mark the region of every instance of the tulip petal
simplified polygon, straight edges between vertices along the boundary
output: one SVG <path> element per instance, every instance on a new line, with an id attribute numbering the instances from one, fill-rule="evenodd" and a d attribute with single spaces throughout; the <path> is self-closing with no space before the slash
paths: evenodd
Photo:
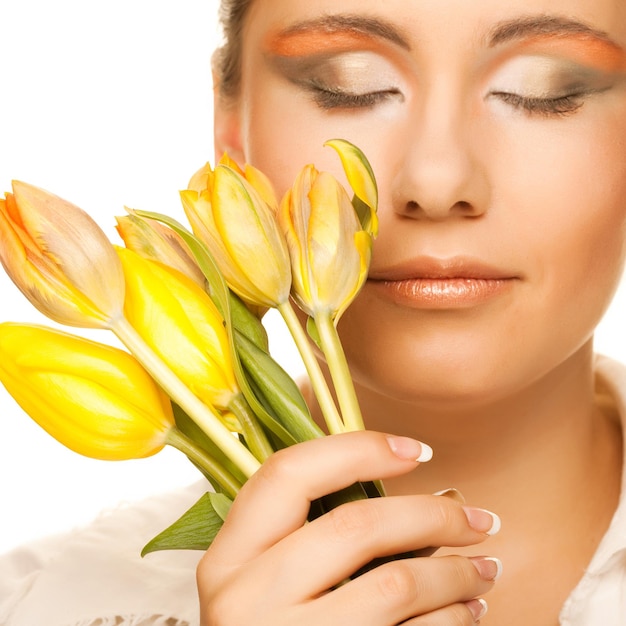
<path id="1" fill-rule="evenodd" d="M 145 259 L 130 250 L 119 248 L 118 253 L 122 262 L 127 283 L 127 297 L 125 307 L 125 316 L 138 333 L 192 391 L 197 396 L 210 404 L 220 408 L 226 408 L 232 396 L 238 392 L 234 376 L 229 340 L 222 317 L 208 295 L 196 284 L 180 272 L 159 263 Z"/>
<path id="2" fill-rule="evenodd" d="M 97 309 L 111 316 L 118 314 L 124 295 L 124 285 L 121 267 L 113 246 L 93 219 L 78 207 L 46 191 L 19 181 L 13 181 L 13 191 L 17 206 L 25 229 L 37 243 L 44 254 L 57 264 L 60 271 L 74 287 L 93 303 Z"/>
<path id="3" fill-rule="evenodd" d="M 0 201 L 0 261 L 9 277 L 33 305 L 45 315 L 54 320 L 64 324 L 82 327 L 94 326 L 99 327 L 106 325 L 107 316 L 101 311 L 62 274 L 58 267 L 41 254 L 27 231 L 20 227 L 20 222 L 11 219 L 16 213 L 10 209 L 14 202 L 13 197 L 9 194 L 5 201 Z"/>
<path id="4" fill-rule="evenodd" d="M 124 242 L 126 247 L 146 258 L 161 262 L 185 274 L 204 289 L 206 280 L 187 245 L 176 232 L 157 221 L 140 217 L 129 209 L 129 214 L 121 217 L 116 217 L 118 233 Z"/>
<path id="5" fill-rule="evenodd" d="M 156 453 L 164 446 L 167 432 L 175 424 L 170 401 L 135 359 L 124 351 L 44 327 L 4 323 L 0 325 L 0 380 L 22 408 L 43 428 L 63 444 L 81 454 L 95 458 L 110 460 L 140 458 Z"/>
<path id="6" fill-rule="evenodd" d="M 335 149 L 341 160 L 348 181 L 358 199 L 368 207 L 370 211 L 359 211 L 363 228 L 375 237 L 378 231 L 378 220 L 376 212 L 378 205 L 378 191 L 375 177 L 369 161 L 358 147 L 345 140 L 339 139 L 328 140 L 324 145 Z"/>
<path id="7" fill-rule="evenodd" d="M 296 180 L 291 191 L 286 194 L 281 204 L 279 218 L 287 240 L 291 257 L 293 280 L 292 295 L 300 307 L 311 316 L 321 312 L 329 313 L 333 318 L 348 305 L 362 284 L 362 262 L 361 253 L 355 242 L 355 233 L 363 232 L 346 191 L 333 176 L 325 172 L 319 172 L 310 164 L 302 170 Z"/>
<path id="8" fill-rule="evenodd" d="M 209 163 L 206 163 L 203 167 L 198 170 L 191 178 L 188 184 L 188 189 L 197 192 L 198 194 L 210 188 L 212 177 L 212 169 Z"/>
<path id="9" fill-rule="evenodd" d="M 276 224 L 275 213 L 264 201 L 257 191 L 243 178 L 230 168 L 220 165 L 215 170 L 212 207 L 214 221 L 220 239 L 230 258 L 230 264 L 233 271 L 229 282 L 234 290 L 243 298 L 265 306 L 274 306 L 285 301 L 289 296 L 290 282 L 288 253 L 285 241 Z M 246 286 L 244 290 L 239 283 Z"/>
<path id="10" fill-rule="evenodd" d="M 245 179 L 257 192 L 266 204 L 271 208 L 274 213 L 277 209 L 278 203 L 273 186 L 267 176 L 262 172 L 256 168 L 248 164 L 246 164 L 244 172 Z"/>

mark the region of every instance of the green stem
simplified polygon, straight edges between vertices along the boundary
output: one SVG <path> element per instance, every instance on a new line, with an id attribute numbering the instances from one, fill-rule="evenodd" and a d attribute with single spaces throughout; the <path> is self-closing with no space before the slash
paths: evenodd
<path id="1" fill-rule="evenodd" d="M 344 432 L 345 428 L 316 357 L 312 349 L 310 341 L 305 331 L 302 327 L 289 300 L 277 307 L 285 322 L 292 336 L 301 356 L 306 369 L 314 392 L 330 433 L 335 434 Z"/>
<path id="2" fill-rule="evenodd" d="M 247 444 L 254 455 L 261 462 L 265 461 L 274 451 L 267 438 L 256 416 L 241 392 L 236 394 L 229 403 L 227 408 L 233 412 L 237 417 L 242 427 L 243 435 Z"/>
<path id="3" fill-rule="evenodd" d="M 213 408 L 205 404 L 176 376 L 162 359 L 152 349 L 123 316 L 112 322 L 110 328 L 122 342 L 146 369 L 163 389 L 196 423 L 235 465 L 239 467 L 244 474 L 248 478 L 258 470 L 260 463 L 245 446 L 241 444 L 223 424 Z"/>
<path id="4" fill-rule="evenodd" d="M 221 486 L 225 493 L 234 499 L 242 486 L 240 482 L 218 462 L 207 454 L 189 438 L 176 428 L 172 428 L 167 434 L 166 443 L 177 449 L 186 455 L 192 462 L 205 471 L 208 476 Z"/>
<path id="5" fill-rule="evenodd" d="M 321 344 L 336 392 L 345 426 L 347 431 L 364 430 L 364 425 L 358 400 L 346 358 L 336 329 L 330 314 L 326 312 L 319 312 L 314 316 Z"/>

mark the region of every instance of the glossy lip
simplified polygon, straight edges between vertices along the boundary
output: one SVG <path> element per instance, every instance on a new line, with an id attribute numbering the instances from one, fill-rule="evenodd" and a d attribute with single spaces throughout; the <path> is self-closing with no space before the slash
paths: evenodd
<path id="1" fill-rule="evenodd" d="M 424 309 L 448 309 L 473 307 L 509 292 L 515 283 L 521 279 L 520 275 L 514 272 L 497 268 L 475 259 L 457 257 L 446 259 L 438 259 L 431 257 L 420 257 L 400 264 L 372 271 L 368 278 L 368 285 L 384 297 L 401 306 Z"/>

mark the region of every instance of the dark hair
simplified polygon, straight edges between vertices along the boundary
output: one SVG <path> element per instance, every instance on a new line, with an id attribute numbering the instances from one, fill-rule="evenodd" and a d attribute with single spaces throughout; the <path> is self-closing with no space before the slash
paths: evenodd
<path id="1" fill-rule="evenodd" d="M 219 18 L 222 29 L 224 41 L 222 46 L 215 51 L 213 58 L 213 68 L 217 76 L 220 95 L 227 99 L 232 98 L 237 95 L 240 86 L 241 74 L 241 61 L 242 33 L 245 16 L 252 0 L 220 0 Z"/>

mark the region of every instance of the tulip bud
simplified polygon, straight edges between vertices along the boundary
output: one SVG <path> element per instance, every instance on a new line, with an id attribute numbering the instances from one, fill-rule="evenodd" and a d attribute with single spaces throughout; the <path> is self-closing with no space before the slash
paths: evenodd
<path id="1" fill-rule="evenodd" d="M 286 237 L 290 253 L 293 279 L 292 294 L 299 306 L 312 317 L 319 312 L 328 313 L 336 321 L 356 295 L 365 281 L 369 265 L 372 241 L 370 235 L 362 229 L 349 198 L 344 189 L 334 177 L 309 165 L 300 172 L 292 189 L 284 196 L 279 213 L 279 220 Z"/>
<path id="2" fill-rule="evenodd" d="M 118 253 L 122 263 L 127 286 L 126 292 L 125 317 L 138 334 L 192 392 L 204 402 L 220 409 L 226 409 L 232 399 L 239 391 L 235 378 L 229 340 L 224 320 L 211 299 L 204 290 L 185 275 L 160 263 L 146 259 L 130 250 L 119 248 Z M 225 419 L 231 429 L 238 430 L 239 426 L 231 419 Z"/>
<path id="3" fill-rule="evenodd" d="M 121 316 L 124 299 L 124 284 L 121 266 L 113 247 L 99 227 L 84 211 L 64 200 L 43 190 L 18 181 L 13 181 L 13 194 L 7 193 L 5 199 L 0 201 L 0 260 L 11 279 L 36 308 L 53 320 L 70 326 L 101 328 L 108 326 L 109 321 Z"/>
<path id="4" fill-rule="evenodd" d="M 191 188 L 180 193 L 184 208 L 194 233 L 207 245 L 230 288 L 249 304 L 264 307 L 274 307 L 288 300 L 291 281 L 288 252 L 284 238 L 276 223 L 277 202 L 271 185 L 265 176 L 250 166 L 246 167 L 245 174 L 221 163 L 210 176 L 206 170 L 192 178 L 192 182 L 196 189 Z M 204 190 L 197 191 L 198 182 L 206 180 L 207 184 Z"/>
<path id="5" fill-rule="evenodd" d="M 124 351 L 58 331 L 38 326 L 3 323 L 0 327 L 0 380 L 24 411 L 52 436 L 69 448 L 85 456 L 106 460 L 125 460 L 145 457 L 155 454 L 165 445 L 167 434 L 175 424 L 170 401 L 134 357 Z"/>
<path id="6" fill-rule="evenodd" d="M 128 216 L 116 217 L 117 224 L 116 228 L 126 247 L 146 258 L 160 262 L 177 270 L 186 275 L 199 285 L 204 288 L 206 280 L 187 245 L 178 233 L 157 221 L 140 217 L 131 212 Z"/>

